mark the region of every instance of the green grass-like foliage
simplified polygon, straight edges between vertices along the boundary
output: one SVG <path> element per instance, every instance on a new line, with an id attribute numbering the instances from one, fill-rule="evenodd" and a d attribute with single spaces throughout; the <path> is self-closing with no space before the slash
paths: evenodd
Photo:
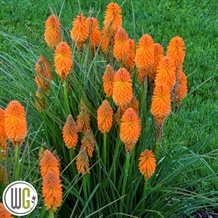
<path id="1" fill-rule="evenodd" d="M 43 200 L 41 194 L 41 178 L 39 172 L 39 163 L 38 152 L 43 148 L 52 150 L 59 157 L 61 165 L 61 177 L 63 188 L 63 200 L 62 204 L 55 214 L 56 217 L 178 217 L 182 215 L 190 216 L 192 212 L 201 209 L 211 210 L 218 207 L 217 175 L 208 163 L 208 160 L 215 160 L 218 154 L 217 150 L 205 152 L 201 154 L 197 153 L 199 144 L 194 144 L 190 148 L 181 143 L 166 146 L 165 138 L 159 141 L 159 148 L 157 156 L 157 167 L 155 173 L 145 185 L 144 179 L 138 169 L 139 154 L 147 148 L 153 150 L 155 143 L 155 129 L 153 119 L 150 112 L 146 112 L 145 99 L 140 97 L 144 90 L 139 84 L 134 73 L 132 77 L 134 93 L 140 101 L 140 114 L 142 129 L 140 138 L 131 155 L 125 194 L 122 194 L 123 181 L 126 173 L 124 169 L 126 154 L 124 146 L 120 140 L 119 133 L 119 127 L 115 128 L 115 122 L 107 137 L 107 167 L 102 163 L 103 151 L 103 134 L 97 129 L 96 113 L 99 106 L 105 98 L 102 83 L 102 77 L 106 64 L 111 64 L 115 70 L 119 69 L 119 65 L 114 59 L 106 60 L 99 48 L 94 58 L 87 43 L 82 53 L 78 53 L 67 32 L 63 32 L 65 39 L 71 46 L 73 53 L 74 67 L 67 80 L 69 105 L 72 116 L 76 118 L 79 112 L 79 104 L 82 98 L 91 114 L 91 128 L 95 137 L 95 149 L 94 156 L 90 160 L 90 174 L 80 175 L 76 174 L 72 166 L 75 165 L 76 156 L 79 152 L 79 145 L 76 147 L 73 160 L 69 151 L 64 145 L 62 137 L 62 128 L 69 113 L 64 98 L 64 90 L 63 85 L 53 68 L 53 81 L 47 97 L 44 93 L 46 105 L 46 110 L 39 113 L 35 107 L 35 93 L 37 89 L 34 79 L 34 65 L 42 51 L 53 66 L 53 52 L 48 49 L 44 50 L 29 43 L 24 40 L 2 33 L 0 34 L 10 45 L 12 55 L 6 52 L 1 52 L 1 70 L 6 76 L 0 83 L 1 89 L 8 94 L 3 97 L 3 108 L 10 99 L 17 98 L 26 107 L 29 130 L 28 136 L 24 143 L 20 158 L 21 178 L 33 184 L 39 194 L 39 206 L 29 217 L 39 216 L 47 218 L 48 215 L 43 206 Z M 3 163 L 8 172 L 8 182 L 13 182 L 14 149 L 9 145 L 6 159 Z M 167 127 L 174 124 L 174 118 L 170 117 Z M 117 159 L 114 160 L 116 146 L 118 148 Z M 109 98 L 115 112 L 117 107 Z M 201 189 L 202 184 L 207 184 L 208 188 Z M 197 172 L 200 176 L 196 178 L 192 175 Z M 182 133 L 182 128 L 178 127 L 177 131 Z M 5 184 L 0 187 L 3 190 Z"/>

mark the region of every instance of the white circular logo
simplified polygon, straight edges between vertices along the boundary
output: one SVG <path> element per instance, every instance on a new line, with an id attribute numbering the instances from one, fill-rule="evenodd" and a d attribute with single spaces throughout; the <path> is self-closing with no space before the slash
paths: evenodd
<path id="1" fill-rule="evenodd" d="M 37 204 L 38 200 L 38 195 L 34 187 L 30 184 L 24 181 L 15 181 L 17 182 L 10 183 L 6 188 L 4 191 L 3 196 L 3 203 L 6 209 L 12 214 L 16 216 L 24 216 L 32 212 L 35 208 Z"/>

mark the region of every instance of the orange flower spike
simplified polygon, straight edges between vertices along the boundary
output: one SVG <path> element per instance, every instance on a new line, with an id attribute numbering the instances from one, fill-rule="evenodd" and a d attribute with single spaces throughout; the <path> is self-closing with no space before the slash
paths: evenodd
<path id="1" fill-rule="evenodd" d="M 59 163 L 55 156 L 48 150 L 46 150 L 43 155 L 40 161 L 40 172 L 42 177 L 46 177 L 44 176 L 49 172 L 51 172 L 55 174 L 55 175 L 59 175 Z"/>
<path id="2" fill-rule="evenodd" d="M 139 102 L 133 94 L 133 97 L 129 104 L 124 106 L 123 107 L 119 106 L 115 115 L 115 119 L 117 126 L 122 116 L 127 109 L 131 107 L 131 109 L 132 107 L 139 116 Z"/>
<path id="3" fill-rule="evenodd" d="M 151 112 L 152 114 L 155 118 L 157 125 L 161 125 L 166 117 L 170 114 L 171 106 L 170 94 L 170 90 L 168 86 L 164 84 L 156 84 L 153 95 L 152 99 L 151 108 Z"/>
<path id="4" fill-rule="evenodd" d="M 12 142 L 14 146 L 22 144 L 27 134 L 27 127 L 26 114 L 24 108 L 18 101 L 14 100 L 8 104 L 8 105 L 5 111 L 5 130 L 7 138 Z"/>
<path id="5" fill-rule="evenodd" d="M 76 44 L 77 48 L 80 49 L 88 38 L 89 32 L 89 22 L 83 14 L 81 14 L 77 16 L 78 17 L 74 19 L 72 23 L 71 38 Z"/>
<path id="6" fill-rule="evenodd" d="M 108 101 L 106 100 L 104 100 L 100 106 L 97 111 L 97 117 L 98 129 L 103 133 L 108 133 L 110 130 L 112 126 L 113 120 L 113 111 Z"/>
<path id="7" fill-rule="evenodd" d="M 63 82 L 67 77 L 69 74 L 71 70 L 73 65 L 72 56 L 72 52 L 69 46 L 66 42 L 63 42 L 59 43 L 55 51 L 54 57 L 54 61 L 55 69 L 57 73 L 60 77 Z"/>
<path id="8" fill-rule="evenodd" d="M 114 77 L 113 88 L 113 99 L 117 106 L 124 106 L 130 102 L 132 98 L 133 95 L 132 90 L 132 81 L 129 72 L 124 68 L 120 68 L 116 73 Z"/>
<path id="9" fill-rule="evenodd" d="M 84 102 L 81 102 L 80 107 L 80 112 L 78 116 L 77 117 L 77 125 L 78 127 L 80 132 L 84 132 L 89 128 L 90 120 L 90 114 L 88 110 L 84 104 L 82 103 Z"/>
<path id="10" fill-rule="evenodd" d="M 79 131 L 76 123 L 73 118 L 71 114 L 70 114 L 67 119 L 65 124 L 63 128 L 63 139 L 66 147 L 70 149 L 71 148 L 75 148 L 76 145 L 78 141 L 78 131 Z"/>
<path id="11" fill-rule="evenodd" d="M 98 20 L 92 17 L 90 18 L 91 17 L 87 18 L 89 24 L 89 28 L 90 44 L 91 48 L 96 49 L 99 45 L 101 41 L 101 32 L 99 28 L 99 25 Z"/>
<path id="12" fill-rule="evenodd" d="M 5 114 L 4 110 L 0 107 L 0 146 L 1 150 L 0 150 L 2 157 L 2 159 L 4 159 L 6 152 L 7 145 L 6 142 L 7 139 L 5 131 Z"/>
<path id="13" fill-rule="evenodd" d="M 131 151 L 133 147 L 136 143 L 137 142 L 140 135 L 141 129 L 141 124 L 140 119 L 137 114 L 133 108 L 128 108 L 124 113 L 121 120 L 120 131 L 120 135 L 121 141 L 125 144 L 126 150 L 127 152 L 131 152 Z"/>
<path id="14" fill-rule="evenodd" d="M 50 82 L 52 79 L 51 68 L 49 63 L 47 59 L 43 56 L 42 55 L 36 63 L 35 66 L 35 71 L 39 74 L 35 76 L 35 81 L 39 89 L 42 86 L 46 92 L 47 92 L 50 86 Z M 48 79 L 49 81 L 47 81 Z"/>
<path id="15" fill-rule="evenodd" d="M 47 210 L 51 209 L 55 212 L 62 202 L 62 188 L 61 181 L 59 177 L 59 174 L 55 174 L 55 173 L 50 171 L 44 176 L 43 180 L 42 189 L 42 193 L 44 198 L 44 202 L 47 209 Z"/>
<path id="16" fill-rule="evenodd" d="M 181 102 L 185 97 L 187 93 L 187 79 L 185 74 L 182 70 L 181 68 L 178 72 L 178 78 L 177 82 L 175 86 L 175 97 L 174 95 L 175 102 Z"/>
<path id="17" fill-rule="evenodd" d="M 94 148 L 95 142 L 93 135 L 90 129 L 87 129 L 81 142 L 83 148 L 86 148 L 86 150 L 89 156 L 92 157 L 93 155 Z"/>
<path id="18" fill-rule="evenodd" d="M 122 13 L 121 9 L 117 3 L 112 2 L 107 5 L 107 9 L 106 10 L 104 22 L 103 22 L 105 27 L 109 29 L 112 33 L 113 35 L 116 34 L 117 30 L 122 26 Z"/>
<path id="19" fill-rule="evenodd" d="M 108 64 L 106 67 L 105 72 L 104 70 L 104 74 L 102 78 L 103 82 L 103 85 L 104 91 L 107 97 L 108 97 L 112 96 L 113 92 L 113 85 L 115 73 L 112 67 L 110 67 L 112 66 Z"/>
<path id="20" fill-rule="evenodd" d="M 147 148 L 145 151 L 140 154 L 139 163 L 139 165 L 138 166 L 140 171 L 143 176 L 144 176 L 145 180 L 147 180 L 154 174 L 156 167 L 156 160 L 154 155 L 151 150 L 147 150 Z"/>
<path id="21" fill-rule="evenodd" d="M 146 70 L 142 68 L 138 68 L 137 71 L 138 80 L 141 84 L 147 75 L 147 71 Z"/>
<path id="22" fill-rule="evenodd" d="M 175 66 L 172 59 L 169 57 L 165 56 L 160 60 L 159 65 L 157 71 L 156 79 L 155 83 L 158 85 L 161 84 L 165 84 L 169 86 L 170 90 L 174 87 L 176 81 Z"/>
<path id="23" fill-rule="evenodd" d="M 129 50 L 129 54 L 128 57 L 125 62 L 125 65 L 128 69 L 132 69 L 134 67 L 135 63 L 135 43 L 133 39 L 129 39 L 129 48 L 130 46 Z"/>
<path id="24" fill-rule="evenodd" d="M 3 204 L 4 203 L 0 203 L 0 217 L 3 218 L 12 218 L 11 214 L 6 210 Z"/>
<path id="25" fill-rule="evenodd" d="M 47 44 L 50 48 L 54 50 L 58 43 L 61 42 L 60 22 L 58 18 L 54 15 L 50 15 L 52 16 L 49 16 L 45 23 L 45 32 L 44 34 L 45 40 Z"/>
<path id="26" fill-rule="evenodd" d="M 101 48 L 104 54 L 107 53 L 109 47 L 111 36 L 108 30 L 104 27 L 101 32 Z"/>
<path id="27" fill-rule="evenodd" d="M 137 68 L 148 69 L 148 70 L 153 66 L 154 58 L 154 43 L 152 37 L 148 34 L 144 34 L 140 39 L 137 46 L 136 52 L 135 61 Z"/>
<path id="28" fill-rule="evenodd" d="M 129 105 L 129 107 L 133 108 L 138 115 L 139 115 L 139 102 L 135 96 L 134 94 L 133 97 Z"/>
<path id="29" fill-rule="evenodd" d="M 76 160 L 76 165 L 78 173 L 80 173 L 85 174 L 86 172 L 90 173 L 89 168 L 89 159 L 87 154 L 86 147 L 85 149 L 82 145 L 79 152 L 79 153 Z"/>
<path id="30" fill-rule="evenodd" d="M 181 67 L 185 57 L 185 45 L 184 41 L 181 37 L 177 36 L 171 39 L 169 44 L 167 48 L 167 56 L 172 58 L 177 69 Z"/>
<path id="31" fill-rule="evenodd" d="M 156 75 L 158 66 L 160 61 L 163 56 L 164 49 L 163 48 L 161 45 L 162 44 L 156 43 L 154 45 L 154 76 Z"/>
<path id="32" fill-rule="evenodd" d="M 114 56 L 118 62 L 124 63 L 128 59 L 130 51 L 130 47 L 129 40 L 128 36 L 125 30 L 121 27 L 120 27 L 117 32 L 114 38 L 114 48 L 113 52 Z"/>

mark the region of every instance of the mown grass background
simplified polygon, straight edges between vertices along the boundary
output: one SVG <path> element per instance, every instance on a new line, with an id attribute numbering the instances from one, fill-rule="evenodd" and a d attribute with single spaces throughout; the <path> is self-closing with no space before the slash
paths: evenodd
<path id="1" fill-rule="evenodd" d="M 201 170 L 197 169 L 193 169 L 188 177 L 196 181 L 212 172 L 218 174 L 218 156 L 207 158 L 207 154 L 215 153 L 218 148 L 218 93 L 217 89 L 218 79 L 218 16 L 216 8 L 217 3 L 215 0 L 211 1 L 194 1 L 189 0 L 177 1 L 148 1 L 140 0 L 134 1 L 126 0 L 125 2 L 118 0 L 119 5 L 122 5 L 123 15 L 123 25 L 131 38 L 135 37 L 137 42 L 143 33 L 149 33 L 153 37 L 155 41 L 161 43 L 165 49 L 169 41 L 173 36 L 178 35 L 184 39 L 186 44 L 186 55 L 184 65 L 184 71 L 188 77 L 188 95 L 185 99 L 179 112 L 173 116 L 169 118 L 165 126 L 165 136 L 161 145 L 166 153 L 173 147 L 182 145 L 190 149 L 190 151 L 199 155 L 199 159 L 205 156 L 204 163 L 205 167 Z M 83 13 L 87 15 L 91 13 L 102 21 L 104 11 L 107 5 L 110 1 L 93 0 L 89 1 L 75 1 L 63 0 L 48 1 L 18 0 L 16 1 L 1 1 L 0 12 L 0 68 L 4 69 L 4 60 L 1 58 L 7 54 L 16 59 L 16 49 L 11 46 L 12 41 L 5 34 L 15 37 L 15 39 L 22 38 L 31 44 L 37 52 L 35 59 L 41 54 L 46 54 L 48 50 L 43 38 L 44 28 L 44 23 L 47 17 L 54 11 L 57 15 L 61 11 L 60 17 L 62 25 L 66 28 L 66 32 L 70 32 L 72 19 L 78 14 L 81 8 Z M 2 70 L 0 76 L 1 84 L 7 83 L 4 87 L 0 87 L 0 105 L 5 107 L 8 102 L 19 95 L 19 91 L 13 94 L 7 91 L 6 87 L 10 88 L 10 76 Z M 198 187 L 194 187 L 195 190 L 204 191 L 218 190 L 218 183 L 208 182 L 201 181 Z"/>

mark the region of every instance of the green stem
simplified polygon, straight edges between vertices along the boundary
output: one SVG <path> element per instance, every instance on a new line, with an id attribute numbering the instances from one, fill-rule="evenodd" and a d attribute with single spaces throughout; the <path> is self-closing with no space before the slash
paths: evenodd
<path id="1" fill-rule="evenodd" d="M 154 146 L 154 155 L 156 156 L 158 152 L 158 142 L 157 140 Z"/>
<path id="2" fill-rule="evenodd" d="M 69 151 L 70 155 L 70 163 L 74 158 L 74 149 L 72 148 L 71 147 Z M 71 165 L 72 165 L 73 174 L 75 175 L 75 170 L 73 162 Z"/>
<path id="3" fill-rule="evenodd" d="M 147 190 L 148 184 L 148 180 L 145 179 L 143 191 L 143 197 L 147 195 Z"/>
<path id="4" fill-rule="evenodd" d="M 15 181 L 19 180 L 19 173 L 20 169 L 19 162 L 19 154 L 20 148 L 18 144 L 16 144 L 15 147 L 15 167 L 14 171 Z"/>
<path id="5" fill-rule="evenodd" d="M 105 167 L 106 170 L 107 156 L 107 135 L 108 134 L 104 133 L 104 138 L 103 151 L 103 160 Z"/>
<path id="6" fill-rule="evenodd" d="M 129 169 L 130 159 L 131 154 L 128 152 L 127 151 L 126 157 L 124 169 L 124 174 L 125 172 L 124 177 L 124 179 L 122 189 L 122 196 L 125 194 L 127 181 L 128 179 L 128 173 Z"/>
<path id="7" fill-rule="evenodd" d="M 112 165 L 109 172 L 109 174 L 110 176 L 113 170 L 114 174 L 114 180 L 115 182 L 116 173 L 115 175 L 116 170 L 117 164 L 116 164 L 119 152 L 120 143 L 121 143 L 120 139 L 117 139 L 117 141 L 114 153 L 114 157 L 112 163 Z"/>
<path id="8" fill-rule="evenodd" d="M 87 173 L 83 175 L 82 179 L 83 179 L 82 183 L 84 196 L 84 200 L 87 201 L 88 197 L 87 192 L 87 175 L 88 177 Z"/>
<path id="9" fill-rule="evenodd" d="M 64 88 L 64 99 L 67 106 L 68 114 L 70 114 L 69 100 L 68 98 L 67 91 L 67 84 L 65 79 L 63 84 Z"/>
<path id="10" fill-rule="evenodd" d="M 130 175 L 132 173 L 133 167 L 131 166 L 134 166 L 135 160 L 135 145 L 132 150 L 131 157 L 130 170 Z"/>
<path id="11" fill-rule="evenodd" d="M 49 210 L 49 217 L 47 218 L 54 218 L 54 212 L 52 208 Z"/>
<path id="12" fill-rule="evenodd" d="M 43 207 L 41 209 L 40 214 L 40 218 L 43 218 L 46 211 L 46 208 L 44 204 Z"/>

